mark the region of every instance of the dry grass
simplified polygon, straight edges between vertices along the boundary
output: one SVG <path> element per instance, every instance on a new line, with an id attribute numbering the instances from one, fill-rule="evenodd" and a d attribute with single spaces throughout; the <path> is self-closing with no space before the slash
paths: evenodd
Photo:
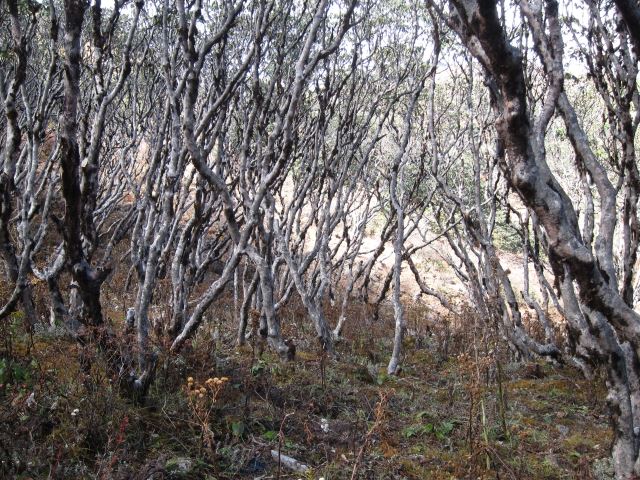
<path id="1" fill-rule="evenodd" d="M 229 479 L 277 478 L 277 467 L 269 452 L 280 443 L 282 452 L 312 467 L 309 478 L 350 479 L 360 451 L 356 478 L 387 479 L 511 478 L 518 479 L 591 478 L 591 463 L 607 457 L 610 435 L 603 403 L 604 385 L 584 381 L 577 372 L 567 367 L 515 363 L 491 333 L 468 315 L 464 318 L 441 318 L 436 323 L 420 304 L 408 310 L 413 336 L 407 338 L 402 374 L 396 378 L 385 375 L 393 329 L 390 313 L 383 309 L 380 321 L 370 322 L 366 306 L 351 304 L 344 341 L 337 345 L 338 359 L 325 361 L 316 349 L 311 327 L 300 305 L 292 304 L 282 312 L 285 334 L 296 339 L 299 355 L 295 362 L 283 363 L 267 350 L 260 357 L 249 347 L 238 350 L 233 345 L 234 326 L 229 305 L 219 304 L 210 317 L 220 323 L 221 339 L 212 337 L 213 324 L 201 330 L 180 356 L 163 356 L 146 407 L 135 407 L 119 397 L 101 365 L 104 360 L 96 356 L 90 378 L 83 378 L 77 363 L 77 345 L 63 338 L 40 336 L 32 341 L 20 332 L 19 319 L 15 319 L 8 334 L 15 340 L 1 352 L 11 371 L 0 391 L 0 476 L 7 478 L 206 478 Z M 222 375 L 230 380 L 217 394 L 215 402 L 207 406 L 208 435 L 203 435 L 202 418 L 194 416 L 184 385 L 191 376 L 197 384 Z M 384 414 L 375 409 L 381 394 L 387 398 Z M 301 478 L 283 470 L 280 478 Z M 327 309 L 331 320 L 336 312 Z"/>

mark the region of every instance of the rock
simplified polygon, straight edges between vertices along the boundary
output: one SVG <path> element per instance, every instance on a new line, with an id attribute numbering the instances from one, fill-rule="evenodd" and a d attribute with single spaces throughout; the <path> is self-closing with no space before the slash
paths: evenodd
<path id="1" fill-rule="evenodd" d="M 373 383 L 373 382 L 369 373 L 365 366 L 361 365 L 357 365 L 354 370 L 354 377 L 358 380 L 367 383 Z"/>
<path id="2" fill-rule="evenodd" d="M 194 464 L 193 460 L 187 457 L 171 457 L 166 461 L 165 466 L 166 470 L 169 474 L 171 478 L 180 478 L 189 474 L 193 470 Z"/>
<path id="3" fill-rule="evenodd" d="M 267 466 L 266 462 L 260 457 L 257 456 L 248 461 L 243 471 L 248 474 L 262 474 L 266 470 Z"/>
<path id="4" fill-rule="evenodd" d="M 593 475 L 596 480 L 615 480 L 615 476 L 612 459 L 608 457 L 595 460 L 592 465 L 592 469 Z"/>
<path id="5" fill-rule="evenodd" d="M 374 364 L 368 363 L 365 365 L 357 365 L 355 368 L 354 375 L 357 380 L 370 384 L 376 384 L 378 376 L 378 367 Z"/>
<path id="6" fill-rule="evenodd" d="M 569 428 L 563 425 L 559 424 L 555 426 L 557 427 L 556 428 L 561 435 L 566 437 L 567 436 L 569 432 Z"/>

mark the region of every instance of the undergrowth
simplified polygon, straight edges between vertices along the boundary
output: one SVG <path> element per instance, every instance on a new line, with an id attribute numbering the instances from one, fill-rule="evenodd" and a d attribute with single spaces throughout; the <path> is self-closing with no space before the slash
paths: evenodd
<path id="1" fill-rule="evenodd" d="M 366 310 L 354 306 L 342 341 L 336 344 L 336 357 L 328 359 L 303 339 L 313 336 L 298 306 L 281 312 L 288 320 L 285 334 L 298 343 L 298 355 L 294 362 L 283 362 L 267 349 L 233 347 L 233 337 L 218 332 L 235 332 L 228 308 L 221 304 L 215 324 L 201 330 L 181 355 L 160 356 L 156 379 L 143 407 L 125 401 L 104 368 L 105 359 L 94 354 L 90 374 L 82 373 L 78 344 L 68 338 L 42 332 L 31 336 L 22 332 L 19 315 L 6 324 L 0 366 L 0 476 L 4 478 L 52 478 L 155 479 L 172 478 L 247 479 L 261 478 L 388 479 L 574 479 L 609 478 L 608 451 L 611 435 L 607 422 L 602 381 L 585 381 L 576 369 L 560 365 L 517 362 L 485 328 L 478 330 L 478 323 L 444 317 L 439 324 L 422 324 L 425 306 L 415 306 L 409 313 L 412 323 L 401 374 L 394 378 L 385 374 L 393 325 L 384 310 L 376 322 L 367 321 Z M 293 458 L 310 468 L 306 473 L 293 473 L 273 459 L 271 450 Z"/>

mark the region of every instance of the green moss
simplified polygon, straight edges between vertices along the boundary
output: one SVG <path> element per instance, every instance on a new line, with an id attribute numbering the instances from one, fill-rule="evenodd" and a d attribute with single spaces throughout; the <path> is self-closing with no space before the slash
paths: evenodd
<path id="1" fill-rule="evenodd" d="M 593 446 L 600 443 L 583 432 L 581 432 L 570 436 L 563 441 L 563 446 L 566 450 L 581 453 L 586 453 L 592 450 Z"/>

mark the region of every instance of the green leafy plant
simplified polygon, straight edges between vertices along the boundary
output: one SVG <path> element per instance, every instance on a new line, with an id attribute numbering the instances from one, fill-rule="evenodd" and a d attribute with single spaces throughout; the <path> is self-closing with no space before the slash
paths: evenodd
<path id="1" fill-rule="evenodd" d="M 278 433 L 278 432 L 271 430 L 267 431 L 265 431 L 262 435 L 263 439 L 267 440 L 268 441 L 273 441 L 277 439 Z"/>
<path id="2" fill-rule="evenodd" d="M 409 438 L 421 436 L 425 434 L 428 434 L 434 431 L 434 425 L 430 423 L 428 424 L 420 424 L 412 425 L 403 429 L 401 433 L 405 438 Z"/>
<path id="3" fill-rule="evenodd" d="M 414 424 L 403 429 L 401 433 L 406 438 L 411 438 L 433 433 L 438 440 L 443 441 L 447 439 L 455 427 L 455 423 L 451 421 L 443 421 L 438 424 L 429 423 L 423 424 Z M 423 413 L 427 412 L 420 412 Z"/>
<path id="4" fill-rule="evenodd" d="M 242 438 L 246 430 L 246 424 L 242 421 L 236 421 L 231 424 L 232 434 L 233 432 L 234 437 L 239 438 L 237 439 Z"/>
<path id="5" fill-rule="evenodd" d="M 37 361 L 33 358 L 28 365 L 17 363 L 5 358 L 0 358 L 0 384 L 4 384 L 9 382 L 22 383 L 28 382 L 32 376 L 32 371 L 38 367 Z"/>
<path id="6" fill-rule="evenodd" d="M 442 441 L 449 437 L 455 426 L 454 422 L 448 421 L 443 421 L 434 429 L 434 433 L 437 438 Z"/>
<path id="7" fill-rule="evenodd" d="M 254 376 L 258 376 L 264 372 L 267 368 L 267 363 L 263 360 L 258 360 L 251 368 L 251 374 Z"/>

